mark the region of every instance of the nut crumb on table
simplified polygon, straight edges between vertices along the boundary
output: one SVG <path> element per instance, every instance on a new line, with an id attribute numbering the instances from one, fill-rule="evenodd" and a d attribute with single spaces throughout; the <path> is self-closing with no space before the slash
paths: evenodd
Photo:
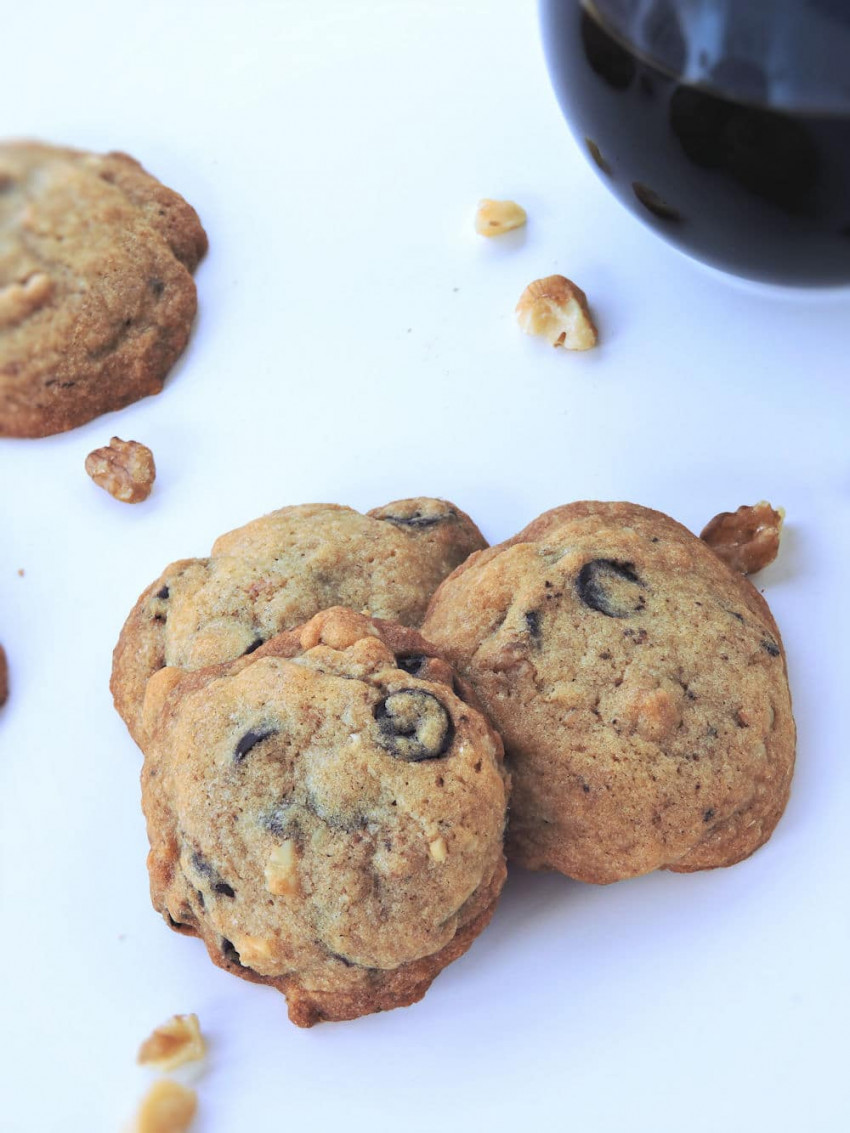
<path id="1" fill-rule="evenodd" d="M 778 553 L 785 512 L 783 508 L 775 509 L 766 501 L 761 501 L 754 506 L 743 505 L 734 512 L 722 512 L 712 518 L 702 531 L 700 536 L 728 566 L 745 574 L 756 573 L 774 561 Z"/>
<path id="2" fill-rule="evenodd" d="M 136 503 L 148 499 L 156 476 L 154 458 L 150 449 L 137 441 L 125 441 L 113 436 L 108 446 L 93 451 L 86 458 L 85 465 L 86 471 L 93 481 L 121 502 Z"/>
<path id="3" fill-rule="evenodd" d="M 158 1027 L 151 1034 L 142 1044 L 138 1053 L 137 1060 L 140 1064 L 153 1066 L 163 1071 L 169 1071 L 185 1063 L 202 1059 L 206 1052 L 206 1046 L 200 1030 L 198 1018 L 194 1013 L 174 1016 Z"/>
<path id="4" fill-rule="evenodd" d="M 190 1127 L 197 1109 L 197 1096 L 194 1090 L 185 1087 L 169 1079 L 158 1079 L 152 1086 L 141 1102 L 133 1129 L 133 1133 L 185 1133 Z"/>
<path id="5" fill-rule="evenodd" d="M 477 208 L 475 220 L 475 229 L 478 234 L 487 237 L 493 237 L 526 225 L 527 215 L 524 209 L 515 202 L 510 200 L 501 201 L 484 198 L 480 201 Z"/>
<path id="6" fill-rule="evenodd" d="M 562 346 L 569 350 L 587 350 L 595 346 L 597 341 L 597 331 L 590 313 L 585 293 L 572 281 L 561 275 L 554 275 L 534 281 L 528 285 L 522 294 L 516 308 L 518 322 L 525 333 L 542 337 L 554 346 Z"/>

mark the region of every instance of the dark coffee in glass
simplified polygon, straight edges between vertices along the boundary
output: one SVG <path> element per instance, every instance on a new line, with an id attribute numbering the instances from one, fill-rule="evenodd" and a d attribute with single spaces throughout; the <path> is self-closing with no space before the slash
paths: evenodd
<path id="1" fill-rule="evenodd" d="M 683 250 L 712 265 L 748 278 L 793 285 L 836 285 L 850 283 L 850 0 L 541 0 L 545 50 L 552 80 L 564 113 L 579 142 L 607 184 L 634 213 Z"/>

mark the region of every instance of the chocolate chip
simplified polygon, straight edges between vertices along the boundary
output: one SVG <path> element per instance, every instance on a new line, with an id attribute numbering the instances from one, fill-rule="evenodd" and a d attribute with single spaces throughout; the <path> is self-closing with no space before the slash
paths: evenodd
<path id="1" fill-rule="evenodd" d="M 331 951 L 329 951 L 329 955 L 343 964 L 346 968 L 351 968 L 356 966 L 355 964 L 342 954 Z"/>
<path id="2" fill-rule="evenodd" d="M 745 619 L 743 615 L 738 612 L 731 610 L 727 610 L 728 613 L 742 624 L 745 624 Z"/>
<path id="3" fill-rule="evenodd" d="M 223 956 L 227 961 L 240 967 L 243 967 L 239 954 L 232 942 L 226 938 L 222 938 L 220 946 Z"/>
<path id="4" fill-rule="evenodd" d="M 258 637 L 243 651 L 243 656 L 246 656 L 254 652 L 264 644 L 264 638 Z"/>
<path id="5" fill-rule="evenodd" d="M 288 837 L 291 831 L 293 820 L 292 809 L 290 804 L 283 803 L 273 811 L 265 816 L 264 823 L 268 830 L 276 837 Z"/>
<path id="6" fill-rule="evenodd" d="M 420 689 L 409 689 L 390 694 L 377 703 L 374 713 L 378 726 L 377 742 L 395 757 L 412 763 L 444 756 L 451 745 L 454 731 L 452 720 L 442 703 L 432 694 Z"/>
<path id="7" fill-rule="evenodd" d="M 525 613 L 524 618 L 528 632 L 533 641 L 536 645 L 540 645 L 542 638 L 540 623 L 540 617 L 538 611 L 529 611 Z"/>
<path id="8" fill-rule="evenodd" d="M 157 297 L 159 297 L 163 294 L 165 286 L 164 282 L 160 279 L 155 278 L 149 281 L 149 286 L 152 293 Z"/>
<path id="9" fill-rule="evenodd" d="M 201 875 L 207 878 L 214 893 L 231 898 L 235 897 L 235 890 L 223 880 L 221 876 L 206 858 L 199 851 L 195 850 L 191 854 L 191 863 L 194 869 Z"/>
<path id="10" fill-rule="evenodd" d="M 267 738 L 277 734 L 277 729 L 269 728 L 256 731 L 250 730 L 243 735 L 237 743 L 234 752 L 234 761 L 238 763 L 242 761 L 249 752 L 258 744 Z"/>
<path id="11" fill-rule="evenodd" d="M 405 657 L 397 657 L 397 667 L 411 675 L 417 676 L 421 671 L 427 662 L 427 658 L 423 655 L 413 655 Z"/>
<path id="12" fill-rule="evenodd" d="M 165 584 L 155 595 L 156 598 L 162 600 L 167 600 L 170 594 L 169 587 Z"/>
<path id="13" fill-rule="evenodd" d="M 766 637 L 760 643 L 760 647 L 770 655 L 774 657 L 779 656 L 781 651 L 777 643 L 771 639 Z"/>
<path id="14" fill-rule="evenodd" d="M 715 814 L 714 809 L 710 808 L 704 811 L 703 817 L 703 821 L 706 823 L 710 822 L 714 818 Z"/>
<path id="15" fill-rule="evenodd" d="M 408 517 L 404 517 L 389 515 L 384 515 L 379 518 L 399 527 L 409 527 L 415 529 L 422 529 L 432 527 L 444 522 L 448 519 L 453 517 L 450 513 L 432 516 L 424 515 L 418 510 Z"/>
<path id="16" fill-rule="evenodd" d="M 643 608 L 645 603 L 644 595 L 635 595 L 630 589 L 632 585 L 645 590 L 645 585 L 635 572 L 633 563 L 605 559 L 595 559 L 583 565 L 575 582 L 579 598 L 586 606 L 609 617 L 620 618 L 630 617 L 635 611 Z"/>
<path id="17" fill-rule="evenodd" d="M 188 927 L 187 925 L 174 919 L 166 909 L 165 918 L 169 926 L 176 931 L 179 931 Z"/>
<path id="18" fill-rule="evenodd" d="M 201 853 L 197 851 L 193 851 L 191 857 L 191 863 L 194 869 L 202 875 L 208 877 L 212 875 L 213 869 L 209 862 L 205 859 Z"/>

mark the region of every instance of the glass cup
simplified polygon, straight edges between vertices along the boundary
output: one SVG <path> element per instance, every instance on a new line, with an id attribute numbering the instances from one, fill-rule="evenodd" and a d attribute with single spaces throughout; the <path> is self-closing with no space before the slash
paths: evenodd
<path id="1" fill-rule="evenodd" d="M 551 78 L 567 123 L 604 181 L 628 208 L 681 250 L 715 267 L 752 279 L 798 286 L 832 286 L 850 283 L 850 0 L 540 0 L 543 40 Z"/>

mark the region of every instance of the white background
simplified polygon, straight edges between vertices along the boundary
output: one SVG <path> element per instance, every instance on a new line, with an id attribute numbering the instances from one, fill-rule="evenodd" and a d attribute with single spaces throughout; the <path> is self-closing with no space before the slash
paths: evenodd
<path id="1" fill-rule="evenodd" d="M 848 295 L 776 293 L 708 272 L 664 245 L 610 198 L 570 138 L 548 85 L 532 3 L 306 0 L 282 3 L 17 4 L 3 6 L 2 131 L 100 150 L 124 148 L 199 209 L 211 249 L 197 276 L 201 308 L 192 344 L 160 396 L 51 440 L 0 441 L 0 636 L 10 656 L 11 700 L 0 714 L 1 1128 L 5 1131 L 118 1130 L 149 1081 L 133 1061 L 139 1040 L 174 1011 L 197 1011 L 212 1051 L 199 1083 L 199 1133 L 263 1130 L 428 1131 L 573 1130 L 577 1133 L 841 1131 L 850 1127 L 848 1076 L 848 633 L 846 569 L 850 547 Z M 412 494 L 445 495 L 470 512 L 492 542 L 509 536 L 544 509 L 581 497 L 629 499 L 667 511 L 697 531 L 714 512 L 765 498 L 788 508 L 781 558 L 759 578 L 785 636 L 799 730 L 799 765 L 790 806 L 770 844 L 736 868 L 689 876 L 662 873 L 604 889 L 514 870 L 492 926 L 414 1008 L 302 1032 L 287 1021 L 283 998 L 214 969 L 200 943 L 171 933 L 149 907 L 138 781 L 140 757 L 112 708 L 107 686 L 112 645 L 137 594 L 173 558 L 205 554 L 216 535 L 282 504 L 333 500 L 363 509 Z M 600 348 L 578 357 L 520 335 L 512 311 L 526 283 L 558 270 L 586 289 L 601 326 Z M 152 499 L 136 508 L 118 504 L 85 476 L 84 456 L 116 433 L 151 445 L 159 472 Z M 489 243 L 473 235 L 474 204 L 482 196 L 517 198 L 531 217 L 526 231 Z"/>

